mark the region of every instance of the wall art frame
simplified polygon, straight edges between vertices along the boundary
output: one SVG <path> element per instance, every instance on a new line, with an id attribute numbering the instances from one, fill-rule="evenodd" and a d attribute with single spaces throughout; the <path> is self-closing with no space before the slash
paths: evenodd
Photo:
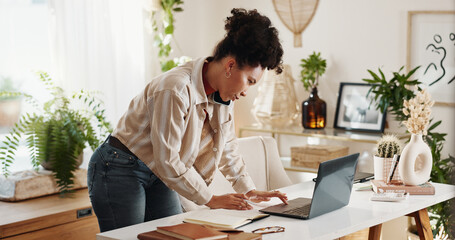
<path id="1" fill-rule="evenodd" d="M 384 131 L 386 117 L 386 113 L 382 113 L 374 108 L 374 100 L 370 107 L 370 103 L 373 96 L 367 94 L 372 85 L 371 84 L 361 83 L 341 82 L 340 84 L 336 110 L 334 124 L 334 128 L 339 129 L 359 131 L 379 133 L 383 133 Z"/>
<path id="2" fill-rule="evenodd" d="M 406 68 L 408 72 L 415 67 L 420 66 L 419 70 L 413 75 L 423 83 L 420 87 L 427 89 L 436 103 L 435 105 L 455 107 L 455 11 L 409 11 L 407 23 L 407 41 Z"/>

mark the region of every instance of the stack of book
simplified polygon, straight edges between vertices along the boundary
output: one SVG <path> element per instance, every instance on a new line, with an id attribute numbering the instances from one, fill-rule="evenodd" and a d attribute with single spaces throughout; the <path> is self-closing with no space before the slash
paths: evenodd
<path id="1" fill-rule="evenodd" d="M 240 240 L 261 240 L 262 238 L 261 234 L 247 233 L 240 230 L 230 229 L 226 230 L 229 232 L 222 232 L 227 229 L 217 229 L 207 226 L 197 224 L 189 223 L 183 223 L 179 224 L 170 226 L 161 226 L 157 227 L 157 230 L 138 234 L 137 238 L 140 240 L 215 240 L 219 239 Z"/>
<path id="2" fill-rule="evenodd" d="M 435 193 L 435 189 L 433 185 L 431 183 L 427 182 L 423 184 L 419 185 L 413 185 L 391 184 L 387 184 L 383 181 L 379 180 L 371 180 L 371 184 L 373 188 L 374 192 L 379 193 L 391 192 L 398 193 L 407 193 L 410 195 L 434 195 Z"/>

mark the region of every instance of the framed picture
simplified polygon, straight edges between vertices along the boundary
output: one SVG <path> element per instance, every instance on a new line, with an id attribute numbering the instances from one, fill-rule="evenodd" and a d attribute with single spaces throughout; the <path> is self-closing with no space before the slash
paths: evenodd
<path id="1" fill-rule="evenodd" d="M 455 106 L 455 11 L 409 11 L 408 16 L 407 56 L 407 70 L 409 71 L 415 67 L 420 66 L 414 77 L 422 82 L 422 88 L 426 88 L 437 105 L 442 105 Z"/>
<path id="2" fill-rule="evenodd" d="M 372 84 L 360 83 L 351 83 L 341 82 L 340 85 L 336 111 L 334 124 L 334 128 L 349 130 L 354 130 L 383 133 L 384 129 L 386 114 L 382 114 L 380 111 L 375 109 L 373 101 L 370 107 L 370 103 L 373 97 L 372 95 L 366 96 Z"/>

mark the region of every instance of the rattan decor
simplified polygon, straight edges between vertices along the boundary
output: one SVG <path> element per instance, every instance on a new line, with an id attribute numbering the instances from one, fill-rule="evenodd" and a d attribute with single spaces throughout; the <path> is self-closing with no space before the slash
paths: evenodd
<path id="1" fill-rule="evenodd" d="M 311 21 L 316 11 L 319 1 L 320 0 L 273 0 L 274 7 L 279 17 L 288 29 L 294 33 L 294 47 L 301 47 L 302 45 L 301 34 L 305 29 Z"/>
<path id="2" fill-rule="evenodd" d="M 329 160 L 348 155 L 349 148 L 345 146 L 323 145 L 306 145 L 304 146 L 297 146 L 291 147 L 291 165 L 294 166 L 304 167 L 317 169 L 320 163 Z"/>

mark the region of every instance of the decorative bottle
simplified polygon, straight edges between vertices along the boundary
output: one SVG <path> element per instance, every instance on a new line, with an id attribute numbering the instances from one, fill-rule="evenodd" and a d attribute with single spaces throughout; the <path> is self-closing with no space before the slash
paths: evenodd
<path id="1" fill-rule="evenodd" d="M 324 100 L 320 99 L 318 95 L 318 91 L 316 87 L 314 87 L 311 92 L 309 98 L 302 102 L 302 124 L 305 129 L 323 129 L 326 125 L 326 103 Z"/>

